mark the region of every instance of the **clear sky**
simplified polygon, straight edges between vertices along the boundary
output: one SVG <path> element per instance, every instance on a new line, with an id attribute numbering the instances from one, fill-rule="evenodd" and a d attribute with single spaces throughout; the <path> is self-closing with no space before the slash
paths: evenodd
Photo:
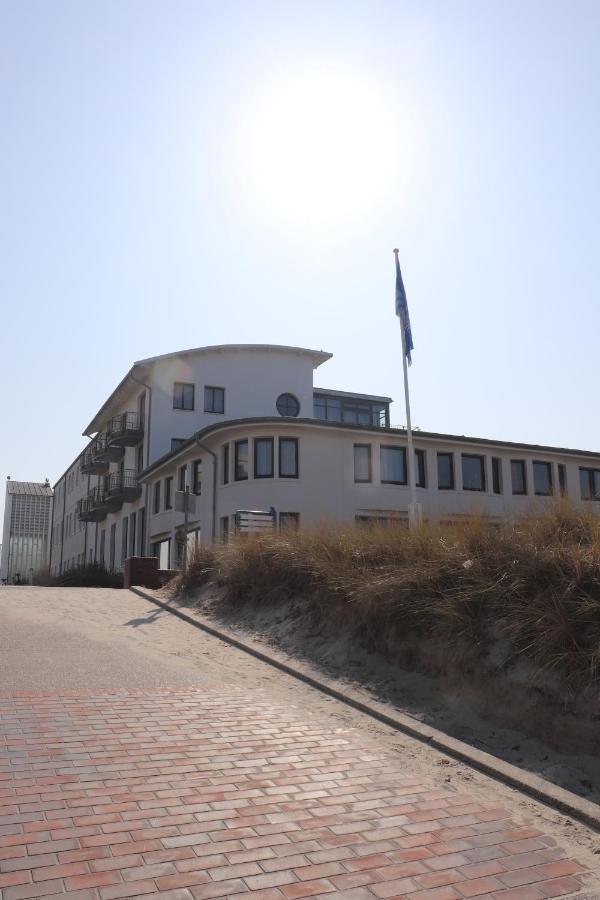
<path id="1" fill-rule="evenodd" d="M 192 346 L 233 342 L 288 343 L 331 351 L 335 357 L 317 373 L 317 385 L 393 396 L 392 424 L 404 424 L 399 328 L 394 313 L 393 247 L 399 246 L 415 342 L 411 375 L 413 423 L 421 429 L 600 450 L 598 395 L 598 262 L 600 187 L 600 3 L 504 0 L 438 2 L 197 0 L 0 0 L 0 477 L 54 481 L 83 446 L 82 429 L 134 360 Z"/>

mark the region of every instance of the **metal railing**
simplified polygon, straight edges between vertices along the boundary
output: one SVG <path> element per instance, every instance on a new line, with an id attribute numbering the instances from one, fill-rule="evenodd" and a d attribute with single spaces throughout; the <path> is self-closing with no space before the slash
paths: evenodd
<path id="1" fill-rule="evenodd" d="M 143 429 L 143 422 L 139 413 L 130 411 L 115 416 L 110 419 L 108 427 L 108 441 L 110 439 L 129 432 L 141 432 Z"/>
<path id="2" fill-rule="evenodd" d="M 121 493 L 125 491 L 134 490 L 138 489 L 138 473 L 134 470 L 124 470 L 112 473 L 104 477 L 104 490 L 109 495 Z"/>

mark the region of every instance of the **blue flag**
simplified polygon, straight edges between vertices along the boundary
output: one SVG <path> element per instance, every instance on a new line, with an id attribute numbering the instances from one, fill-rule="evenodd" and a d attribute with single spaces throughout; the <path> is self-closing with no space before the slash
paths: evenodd
<path id="1" fill-rule="evenodd" d="M 409 366 L 412 365 L 411 352 L 414 348 L 412 337 L 411 327 L 406 295 L 401 272 L 397 250 L 395 250 L 396 276 L 395 301 L 396 314 L 401 320 L 404 336 L 405 352 Z"/>

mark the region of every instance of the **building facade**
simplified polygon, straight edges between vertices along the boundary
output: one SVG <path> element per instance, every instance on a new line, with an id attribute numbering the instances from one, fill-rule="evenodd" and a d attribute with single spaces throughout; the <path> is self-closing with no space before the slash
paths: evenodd
<path id="1" fill-rule="evenodd" d="M 320 522 L 352 523 L 406 521 L 409 500 L 406 431 L 390 427 L 390 398 L 317 388 L 313 383 L 314 371 L 331 357 L 326 352 L 268 345 L 229 345 L 184 351 L 137 362 L 85 428 L 92 441 L 56 483 L 50 568 L 54 574 L 84 560 L 101 562 L 110 569 L 120 568 L 128 555 L 157 555 L 163 567 L 174 567 L 182 557 L 183 494 L 191 494 L 187 516 L 188 540 L 209 543 L 226 539 L 239 525 L 243 511 L 273 512 L 273 522 L 283 527 L 313 526 Z M 542 509 L 563 496 L 596 512 L 600 506 L 600 454 L 590 452 L 415 431 L 414 436 L 418 499 L 425 519 L 448 523 L 477 513 L 493 522 Z"/>
<path id="2" fill-rule="evenodd" d="M 48 482 L 43 483 L 21 482 L 7 479 L 0 572 L 1 582 L 11 584 L 15 582 L 32 583 L 37 575 L 44 571 L 48 565 L 49 534 L 53 493 Z"/>

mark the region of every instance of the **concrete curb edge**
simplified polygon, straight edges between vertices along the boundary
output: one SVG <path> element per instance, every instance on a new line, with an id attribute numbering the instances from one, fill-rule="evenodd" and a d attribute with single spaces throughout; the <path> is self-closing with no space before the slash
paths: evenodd
<path id="1" fill-rule="evenodd" d="M 571 816 L 600 833 L 600 806 L 549 782 L 539 776 L 524 771 L 483 751 L 478 750 L 433 728 L 398 712 L 391 715 L 374 701 L 366 702 L 343 692 L 327 681 L 318 679 L 296 667 L 266 653 L 251 643 L 247 643 L 165 602 L 136 586 L 131 586 L 129 590 L 197 628 L 278 669 L 329 696 L 387 725 L 404 734 L 430 746 L 458 761 L 469 765 L 503 784 L 516 789 L 558 811 Z"/>

